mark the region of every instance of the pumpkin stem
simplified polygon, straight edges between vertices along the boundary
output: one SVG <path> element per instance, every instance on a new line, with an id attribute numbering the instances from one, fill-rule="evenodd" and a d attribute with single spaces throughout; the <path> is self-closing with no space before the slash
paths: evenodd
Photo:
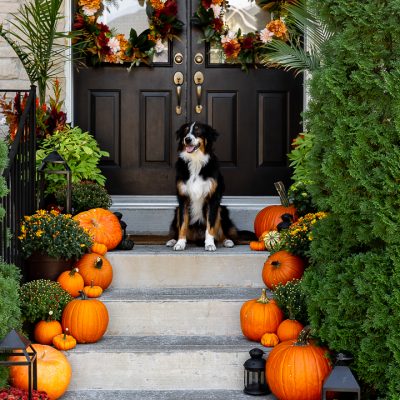
<path id="1" fill-rule="evenodd" d="M 266 294 L 266 289 L 262 289 L 262 293 L 260 298 L 256 301 L 259 303 L 266 304 L 268 304 L 270 300 L 268 298 Z"/>
<path id="2" fill-rule="evenodd" d="M 305 346 L 309 344 L 309 339 L 311 332 L 311 327 L 310 325 L 306 325 L 299 334 L 297 340 L 295 344 L 297 346 Z"/>
<path id="3" fill-rule="evenodd" d="M 271 263 L 272 266 L 276 267 L 276 268 L 280 266 L 280 262 L 277 260 L 273 261 Z"/>
<path id="4" fill-rule="evenodd" d="M 90 287 L 93 288 L 94 286 L 94 280 L 91 280 Z"/>
<path id="5" fill-rule="evenodd" d="M 83 300 L 88 300 L 88 298 L 85 292 L 83 291 L 85 290 L 81 290 L 79 291 L 80 295 L 80 299 Z"/>
<path id="6" fill-rule="evenodd" d="M 286 191 L 285 187 L 282 181 L 278 181 L 280 182 L 275 182 L 274 185 L 279 195 L 282 206 L 287 207 L 289 207 L 290 204 L 289 201 Z"/>
<path id="7" fill-rule="evenodd" d="M 72 277 L 74 277 L 75 273 L 79 271 L 78 270 L 77 268 L 73 268 L 70 272 L 69 275 Z"/>
<path id="8" fill-rule="evenodd" d="M 101 257 L 97 257 L 96 261 L 95 262 L 95 268 L 100 269 L 102 268 L 103 262 L 103 261 Z"/>

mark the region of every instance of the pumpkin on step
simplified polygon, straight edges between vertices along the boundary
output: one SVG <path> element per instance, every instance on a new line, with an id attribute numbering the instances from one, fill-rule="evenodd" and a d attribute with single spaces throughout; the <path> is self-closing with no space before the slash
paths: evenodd
<path id="1" fill-rule="evenodd" d="M 242 306 L 240 312 L 240 320 L 242 332 L 244 336 L 251 340 L 259 342 L 265 333 L 275 333 L 283 318 L 283 314 L 282 312 L 273 299 L 268 299 L 265 289 L 262 289 L 262 294 L 260 298 L 247 301 Z"/>
<path id="2" fill-rule="evenodd" d="M 95 242 L 90 249 L 92 253 L 96 253 L 101 255 L 104 256 L 107 252 L 107 246 L 104 244 Z"/>
<path id="3" fill-rule="evenodd" d="M 88 253 L 83 255 L 81 259 L 76 262 L 75 267 L 79 269 L 81 275 L 82 275 L 85 285 L 88 286 L 93 282 L 93 285 L 99 286 L 104 290 L 108 288 L 112 281 L 113 275 L 113 270 L 111 265 L 107 258 L 98 254 L 94 253 Z"/>
<path id="4" fill-rule="evenodd" d="M 38 344 L 32 344 L 37 353 L 37 389 L 40 391 L 45 391 L 51 400 L 56 400 L 63 396 L 68 387 L 71 379 L 72 371 L 70 364 L 64 354 L 51 346 Z M 28 373 L 29 369 L 24 365 L 20 366 L 10 366 L 10 379 L 12 386 L 22 389 L 28 390 Z M 25 356 L 14 356 L 10 357 L 10 361 L 16 362 L 21 361 L 26 361 Z"/>
<path id="5" fill-rule="evenodd" d="M 67 291 L 72 297 L 78 297 L 80 293 L 84 286 L 84 282 L 83 278 L 79 272 L 78 268 L 74 268 L 70 271 L 65 271 L 61 273 L 57 279 L 63 289 Z"/>
<path id="6" fill-rule="evenodd" d="M 100 297 L 103 292 L 103 289 L 99 286 L 94 286 L 93 281 L 92 279 L 90 286 L 85 286 L 83 290 L 83 291 L 87 297 L 91 298 L 95 298 Z"/>
<path id="7" fill-rule="evenodd" d="M 284 285 L 288 282 L 294 279 L 300 279 L 304 273 L 305 261 L 300 257 L 290 253 L 285 250 L 281 250 L 269 256 L 264 265 L 262 273 L 262 278 L 266 286 L 273 290 L 279 283 Z"/>
<path id="8" fill-rule="evenodd" d="M 262 336 L 261 340 L 261 344 L 264 346 L 268 347 L 272 347 L 276 346 L 279 342 L 279 340 L 278 336 L 274 333 L 266 333 Z"/>
<path id="9" fill-rule="evenodd" d="M 68 332 L 68 328 L 66 328 L 64 333 L 62 333 L 54 337 L 52 342 L 55 347 L 59 350 L 67 351 L 76 347 L 76 339 L 72 336 L 67 334 Z"/>
<path id="10" fill-rule="evenodd" d="M 307 326 L 300 334 L 298 339 L 282 342 L 273 348 L 268 357 L 266 364 L 266 379 L 271 390 L 274 395 L 281 400 L 321 400 L 322 386 L 324 381 L 331 371 L 331 366 L 326 356 L 326 350 L 308 341 L 309 329 Z"/>
<path id="11" fill-rule="evenodd" d="M 53 337 L 61 333 L 62 333 L 62 327 L 60 321 L 47 321 L 43 320 L 36 323 L 34 330 L 34 338 L 37 343 L 45 345 L 51 345 Z"/>
<path id="12" fill-rule="evenodd" d="M 94 242 L 104 244 L 107 248 L 109 250 L 116 248 L 122 239 L 122 231 L 120 223 L 118 219 L 111 211 L 100 208 L 97 208 L 82 212 L 74 216 L 74 220 L 78 221 L 80 225 L 88 230 Z"/>
<path id="13" fill-rule="evenodd" d="M 300 322 L 294 319 L 285 319 L 287 320 L 282 321 L 277 330 L 277 335 L 280 341 L 294 340 L 297 339 L 300 333 L 304 327 Z"/>
<path id="14" fill-rule="evenodd" d="M 109 320 L 109 316 L 107 308 L 100 300 L 94 299 L 88 299 L 82 291 L 81 298 L 75 299 L 66 305 L 62 315 L 62 326 L 64 330 L 68 328 L 71 335 L 75 338 L 78 343 L 93 343 L 101 339 L 107 329 Z"/>
<path id="15" fill-rule="evenodd" d="M 265 246 L 263 241 L 251 241 L 249 245 L 251 250 L 258 251 L 265 251 Z"/>

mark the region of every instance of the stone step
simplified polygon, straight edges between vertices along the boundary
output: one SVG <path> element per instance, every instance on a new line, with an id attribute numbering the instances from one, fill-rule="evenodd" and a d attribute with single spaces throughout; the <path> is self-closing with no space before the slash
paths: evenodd
<path id="1" fill-rule="evenodd" d="M 114 267 L 114 274 L 112 287 L 117 288 L 192 287 L 212 286 L 219 287 L 264 287 L 261 275 L 263 265 L 268 256 L 268 252 L 259 252 L 251 251 L 248 245 L 239 245 L 232 248 L 218 247 L 215 252 L 207 252 L 203 248 L 191 245 L 184 251 L 177 252 L 165 246 L 159 245 L 148 246 L 144 245 L 136 245 L 132 251 L 109 251 L 106 256 Z"/>
<path id="2" fill-rule="evenodd" d="M 105 336 L 102 340 L 94 344 L 79 345 L 73 350 L 66 353 L 72 367 L 73 373 L 69 391 L 93 390 L 152 391 L 150 390 L 170 391 L 225 390 L 234 391 L 243 389 L 243 364 L 249 357 L 248 352 L 254 348 L 262 348 L 268 356 L 270 348 L 263 347 L 259 343 L 249 341 L 242 337 L 222 336 L 205 336 L 119 337 Z"/>
<path id="3" fill-rule="evenodd" d="M 105 292 L 101 298 L 109 311 L 110 321 L 106 335 L 118 336 L 153 335 L 161 336 L 166 335 L 241 335 L 239 314 L 242 304 L 247 300 L 260 297 L 261 289 L 257 288 L 173 288 L 149 289 L 112 289 Z"/>
<path id="4" fill-rule="evenodd" d="M 155 390 L 147 391 L 134 390 L 130 391 L 115 390 L 109 391 L 101 390 L 84 390 L 80 391 L 68 391 L 60 400 L 122 400 L 249 400 L 249 396 L 244 394 L 242 390 L 211 390 L 209 391 L 205 390 L 187 391 L 183 390 L 159 391 Z M 266 400 L 276 400 L 275 396 L 271 394 L 263 396 L 258 396 L 258 398 Z"/>

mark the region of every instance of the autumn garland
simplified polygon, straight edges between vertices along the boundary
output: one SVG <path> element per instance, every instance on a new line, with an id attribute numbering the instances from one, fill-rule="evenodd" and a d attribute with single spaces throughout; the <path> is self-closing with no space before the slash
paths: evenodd
<path id="1" fill-rule="evenodd" d="M 129 38 L 115 32 L 106 25 L 96 20 L 102 15 L 104 7 L 102 0 L 78 0 L 77 10 L 74 21 L 73 28 L 75 32 L 75 43 L 77 51 L 85 56 L 92 65 L 103 63 L 121 64 L 130 63 L 130 67 L 145 64 L 151 64 L 152 56 L 165 50 L 164 40 L 172 41 L 182 30 L 183 24 L 177 17 L 178 9 L 176 0 L 146 0 L 146 11 L 149 21 L 149 28 L 139 34 L 132 28 L 130 32 Z"/>
<path id="2" fill-rule="evenodd" d="M 280 0 L 276 1 L 262 0 L 257 1 L 257 5 L 264 9 L 274 13 L 274 19 L 266 25 L 264 29 L 259 32 L 251 32 L 243 35 L 240 29 L 236 32 L 229 29 L 224 21 L 224 17 L 229 9 L 229 4 L 224 0 L 200 0 L 199 5 L 193 17 L 193 23 L 203 30 L 204 41 L 215 44 L 223 50 L 227 63 L 241 63 L 242 69 L 247 70 L 250 65 L 255 65 L 268 54 L 268 43 L 275 39 L 284 40 L 288 40 L 288 30 L 284 20 L 284 15 L 283 6 L 293 0 Z"/>

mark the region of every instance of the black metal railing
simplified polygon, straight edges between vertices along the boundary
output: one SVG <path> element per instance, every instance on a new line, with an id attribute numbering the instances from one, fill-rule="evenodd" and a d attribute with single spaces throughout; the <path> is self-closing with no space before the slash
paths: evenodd
<path id="1" fill-rule="evenodd" d="M 14 105 L 14 110 L 18 117 L 18 127 L 15 136 L 10 145 L 9 152 L 9 161 L 8 165 L 3 172 L 9 191 L 7 195 L 0 199 L 0 204 L 5 210 L 5 216 L 0 222 L 0 255 L 7 263 L 13 263 L 22 268 L 23 264 L 22 258 L 18 250 L 18 238 L 20 222 L 23 216 L 31 214 L 35 211 L 36 205 L 36 191 L 35 140 L 35 135 L 36 123 L 35 119 L 36 93 L 36 87 L 33 85 L 29 91 L 23 90 L 0 90 L 0 92 L 7 93 L 15 92 Z"/>

